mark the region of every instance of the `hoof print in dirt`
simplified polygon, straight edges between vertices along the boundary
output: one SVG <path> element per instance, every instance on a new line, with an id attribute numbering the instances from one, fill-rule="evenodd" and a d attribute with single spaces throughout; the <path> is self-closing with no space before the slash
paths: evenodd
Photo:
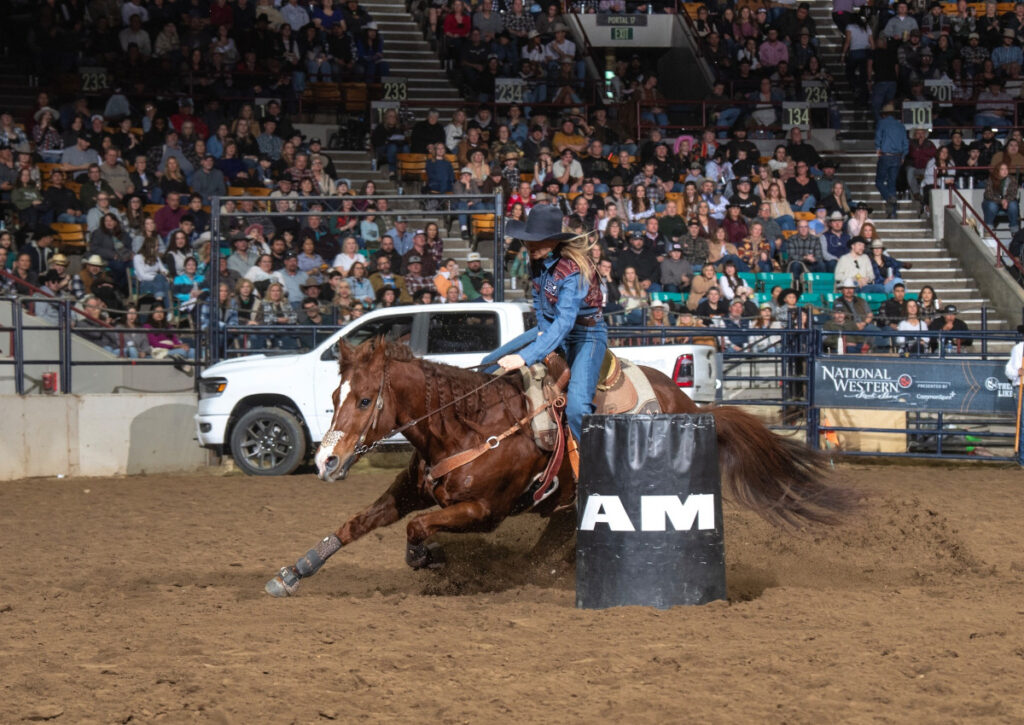
<path id="1" fill-rule="evenodd" d="M 406 563 L 415 570 L 426 568 L 439 568 L 444 565 L 446 560 L 444 552 L 441 546 L 435 543 L 428 544 L 408 545 L 406 555 Z"/>

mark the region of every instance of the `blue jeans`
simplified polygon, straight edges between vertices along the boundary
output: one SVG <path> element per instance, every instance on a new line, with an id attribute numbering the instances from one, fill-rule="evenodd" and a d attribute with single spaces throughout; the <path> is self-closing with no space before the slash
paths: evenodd
<path id="1" fill-rule="evenodd" d="M 157 275 L 153 280 L 147 281 L 140 281 L 138 290 L 140 295 L 151 294 L 156 298 L 166 303 L 171 299 L 169 282 L 167 278 L 161 275 Z"/>
<path id="2" fill-rule="evenodd" d="M 469 202 L 460 199 L 452 202 L 452 209 L 460 211 L 474 209 L 476 202 Z M 458 214 L 458 220 L 461 229 L 468 229 L 469 216 L 468 214 Z"/>
<path id="3" fill-rule="evenodd" d="M 378 159 L 383 156 L 389 168 L 390 173 L 397 174 L 397 157 L 398 153 L 403 153 L 408 152 L 409 147 L 407 144 L 401 145 L 394 143 L 387 143 L 383 148 L 377 150 Z"/>
<path id="4" fill-rule="evenodd" d="M 593 401 L 601 365 L 607 345 L 607 326 L 602 322 L 592 327 L 575 325 L 564 340 L 563 345 L 571 374 L 566 400 L 566 416 L 569 427 L 577 441 L 581 439 L 583 415 L 595 412 Z M 505 355 L 515 353 L 533 342 L 539 333 L 539 328 L 532 328 L 484 357 L 483 363 L 495 362 Z M 489 373 L 496 370 L 496 365 L 486 369 Z"/>
<path id="5" fill-rule="evenodd" d="M 1004 129 L 1009 128 L 1012 124 L 1012 119 L 1008 119 L 1004 117 L 993 114 L 983 113 L 976 113 L 973 119 L 973 125 L 976 127 L 985 127 L 997 129 Z"/>
<path id="6" fill-rule="evenodd" d="M 997 202 L 985 200 L 982 203 L 985 224 L 991 228 L 994 228 L 995 221 L 998 214 L 1001 210 L 1001 205 Z M 1015 200 L 1009 201 L 1005 212 L 1008 216 L 1009 226 L 1012 232 L 1018 231 L 1020 227 L 1020 218 L 1019 203 Z"/>
<path id="7" fill-rule="evenodd" d="M 741 113 L 741 109 L 737 107 L 726 107 L 720 111 L 716 123 L 719 138 L 723 138 L 727 136 L 729 131 L 736 122 Z"/>
<path id="8" fill-rule="evenodd" d="M 898 175 L 902 162 L 902 157 L 898 155 L 886 155 L 884 154 L 878 157 L 876 169 L 876 187 L 883 198 L 887 202 L 896 201 L 896 186 Z"/>
<path id="9" fill-rule="evenodd" d="M 809 211 L 813 213 L 817 199 L 812 195 L 808 195 L 804 202 L 791 204 L 791 207 L 796 211 Z"/>

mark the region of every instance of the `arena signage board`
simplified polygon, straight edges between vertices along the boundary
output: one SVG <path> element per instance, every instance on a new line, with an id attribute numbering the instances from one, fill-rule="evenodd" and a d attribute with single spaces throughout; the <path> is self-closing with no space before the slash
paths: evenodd
<path id="1" fill-rule="evenodd" d="M 1012 413 L 1016 411 L 1013 389 L 1003 376 L 1003 362 L 930 358 L 914 359 L 901 358 L 885 359 L 872 358 L 858 359 L 849 355 L 816 360 L 815 366 L 814 405 L 821 407 L 854 408 L 880 408 L 927 412 L 986 413 Z"/>
<path id="2" fill-rule="evenodd" d="M 383 100 L 390 101 L 403 102 L 407 100 L 408 94 L 408 82 L 407 78 L 394 76 L 384 76 L 381 81 L 383 96 Z"/>
<path id="3" fill-rule="evenodd" d="M 952 105 L 953 95 L 955 91 L 955 86 L 947 77 L 940 80 L 936 79 L 925 80 L 925 87 L 926 91 L 932 98 L 942 106 L 946 107 Z"/>
<path id="4" fill-rule="evenodd" d="M 645 14 L 599 14 L 595 17 L 597 26 L 647 26 L 649 17 Z"/>
<path id="5" fill-rule="evenodd" d="M 810 109 L 807 103 L 784 102 L 782 105 L 782 113 L 783 129 L 787 131 L 793 128 L 798 128 L 806 132 L 811 129 Z"/>
<path id="6" fill-rule="evenodd" d="M 902 107 L 902 119 L 905 126 L 910 130 L 919 129 L 925 129 L 930 130 L 932 126 L 932 102 L 905 102 Z"/>
<path id="7" fill-rule="evenodd" d="M 827 108 L 829 103 L 829 93 L 828 88 L 822 81 L 804 81 L 801 85 L 804 103 L 811 108 Z"/>
<path id="8" fill-rule="evenodd" d="M 512 103 L 519 104 L 523 102 L 523 98 L 526 87 L 526 82 L 518 78 L 500 77 L 495 79 L 495 99 L 497 103 Z"/>

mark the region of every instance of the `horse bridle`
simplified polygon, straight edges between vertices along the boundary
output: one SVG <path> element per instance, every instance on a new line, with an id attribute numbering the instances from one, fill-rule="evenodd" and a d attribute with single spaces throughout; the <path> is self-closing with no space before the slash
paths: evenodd
<path id="1" fill-rule="evenodd" d="M 471 396 L 505 376 L 510 371 L 505 371 L 500 375 L 496 375 L 464 394 L 400 426 L 394 427 L 371 444 L 366 445 L 365 440 L 372 429 L 376 427 L 384 404 L 384 394 L 385 388 L 390 389 L 389 380 L 389 366 L 385 363 L 373 413 L 362 430 L 357 440 L 357 445 L 342 465 L 340 475 L 345 476 L 353 464 L 362 456 L 374 450 L 385 440 L 392 436 L 403 432 L 458 402 Z M 495 436 L 491 436 L 488 441 L 495 439 L 491 448 L 496 448 L 501 441 Z M 484 367 L 493 363 L 488 363 L 475 366 L 469 369 Z"/>

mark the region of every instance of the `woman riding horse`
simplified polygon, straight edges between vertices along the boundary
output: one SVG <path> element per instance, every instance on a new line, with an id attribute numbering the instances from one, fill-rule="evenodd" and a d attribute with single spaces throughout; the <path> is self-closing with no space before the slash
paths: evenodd
<path id="1" fill-rule="evenodd" d="M 507 372 L 539 362 L 560 346 L 564 348 L 571 373 L 566 402 L 566 418 L 575 441 L 580 441 L 583 415 L 594 412 L 593 400 L 604 355 L 607 348 L 607 328 L 601 312 L 602 297 L 596 271 L 588 253 L 590 245 L 587 236 L 563 231 L 561 210 L 554 206 L 538 206 L 532 210 L 526 222 L 512 221 L 507 226 L 508 235 L 525 243 L 532 261 L 533 303 L 538 325 L 487 356 L 483 362 L 494 362 Z"/>

